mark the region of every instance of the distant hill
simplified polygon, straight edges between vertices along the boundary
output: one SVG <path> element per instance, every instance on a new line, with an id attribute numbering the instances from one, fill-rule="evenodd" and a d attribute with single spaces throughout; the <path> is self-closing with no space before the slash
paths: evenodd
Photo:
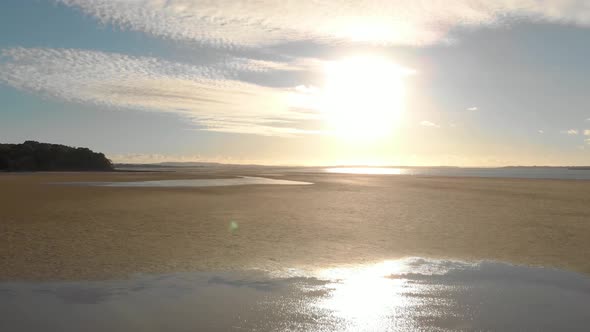
<path id="1" fill-rule="evenodd" d="M 0 171 L 111 171 L 114 169 L 110 160 L 106 158 L 104 154 L 95 152 L 87 148 L 76 148 L 57 144 L 41 143 L 34 141 L 26 141 L 21 144 L 0 144 Z"/>
<path id="2" fill-rule="evenodd" d="M 117 168 L 133 167 L 152 168 L 178 168 L 187 167 L 192 168 L 197 167 L 216 166 L 223 165 L 218 163 L 204 162 L 162 162 L 158 163 L 117 163 L 113 165 Z"/>

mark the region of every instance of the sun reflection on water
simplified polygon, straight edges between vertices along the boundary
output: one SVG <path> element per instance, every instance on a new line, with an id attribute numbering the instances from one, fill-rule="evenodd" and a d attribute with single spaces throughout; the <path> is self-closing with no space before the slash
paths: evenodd
<path id="1" fill-rule="evenodd" d="M 86 331 L 100 321 L 99 331 L 135 331 L 151 326 L 167 326 L 168 330 L 323 331 L 532 331 L 587 330 L 590 280 L 586 275 L 561 270 L 513 265 L 490 261 L 470 262 L 414 257 L 362 265 L 351 265 L 322 269 L 290 268 L 284 271 L 275 270 L 270 276 L 264 271 L 188 272 L 159 275 L 144 275 L 122 280 L 51 282 L 5 282 L 0 284 L 0 295 L 0 324 L 10 331 L 47 330 Z"/>
<path id="2" fill-rule="evenodd" d="M 328 168 L 324 170 L 328 173 L 352 174 L 383 175 L 400 175 L 409 174 L 409 171 L 403 168 L 379 167 L 334 167 L 332 168 Z"/>
<path id="3" fill-rule="evenodd" d="M 400 311 L 405 311 L 412 304 L 410 299 L 402 294 L 408 287 L 405 279 L 394 277 L 401 275 L 407 268 L 402 261 L 386 261 L 378 264 L 356 267 L 328 269 L 320 272 L 320 277 L 335 281 L 327 286 L 331 290 L 330 294 L 317 303 L 318 308 L 328 310 L 345 323 L 345 330 L 356 331 L 360 330 L 373 331 L 379 331 L 396 329 L 403 325 L 408 325 L 399 317 Z"/>

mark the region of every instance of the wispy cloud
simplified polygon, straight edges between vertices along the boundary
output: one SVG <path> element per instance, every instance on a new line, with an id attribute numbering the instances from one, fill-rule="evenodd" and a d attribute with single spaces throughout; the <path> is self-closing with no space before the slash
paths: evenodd
<path id="1" fill-rule="evenodd" d="M 578 135 L 579 133 L 579 131 L 575 129 L 570 129 L 566 131 L 562 131 L 562 133 L 564 133 L 568 135 Z"/>
<path id="2" fill-rule="evenodd" d="M 478 107 L 470 107 L 466 109 L 469 111 L 477 111 L 478 109 Z"/>
<path id="3" fill-rule="evenodd" d="M 15 48 L 2 51 L 0 59 L 0 83 L 4 83 L 19 89 L 72 102 L 89 103 L 108 107 L 177 113 L 192 118 L 203 130 L 266 135 L 292 135 L 315 132 L 299 126 L 300 122 L 309 121 L 317 118 L 317 114 L 310 110 L 303 111 L 299 105 L 295 109 L 292 104 L 293 94 L 301 93 L 294 89 L 279 89 L 238 81 L 235 77 L 239 71 L 280 69 L 282 64 L 239 59 L 229 65 L 225 63 L 200 66 L 173 62 L 151 57 L 135 57 L 119 54 L 69 49 L 35 49 Z"/>
<path id="4" fill-rule="evenodd" d="M 420 125 L 427 127 L 431 127 L 438 128 L 441 126 L 439 125 L 429 121 L 427 121 L 425 120 L 420 122 Z"/>
<path id="5" fill-rule="evenodd" d="M 401 44 L 424 45 L 449 40 L 449 31 L 458 26 L 472 26 L 498 24 L 508 17 L 513 16 L 534 20 L 590 25 L 590 8 L 584 0 L 557 1 L 533 0 L 336 0 L 317 1 L 191 0 L 53 0 L 66 5 L 75 7 L 105 23 L 118 25 L 122 28 L 145 32 L 157 36 L 180 40 L 195 40 L 219 46 L 272 44 L 287 41 L 312 39 L 325 42 L 340 41 L 359 41 L 386 44 Z"/>

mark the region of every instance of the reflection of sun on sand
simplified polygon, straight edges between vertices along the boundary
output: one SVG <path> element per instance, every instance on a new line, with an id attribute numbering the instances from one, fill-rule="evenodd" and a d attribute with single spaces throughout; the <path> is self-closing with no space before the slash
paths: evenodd
<path id="1" fill-rule="evenodd" d="M 341 174 L 288 173 L 280 179 L 315 183 L 307 186 L 245 186 L 194 188 L 127 188 L 47 185 L 56 182 L 122 182 L 156 180 L 224 178 L 239 176 L 256 176 L 262 169 L 253 167 L 237 174 L 231 169 L 218 168 L 197 173 L 56 173 L 0 174 L 0 235 L 0 279 L 42 279 L 107 278 L 139 273 L 196 270 L 261 268 L 324 267 L 380 261 L 406 256 L 449 257 L 460 259 L 491 259 L 519 263 L 561 267 L 590 274 L 590 263 L 586 254 L 590 249 L 590 181 L 578 181 L 419 177 Z M 231 227 L 231 221 L 240 227 Z"/>

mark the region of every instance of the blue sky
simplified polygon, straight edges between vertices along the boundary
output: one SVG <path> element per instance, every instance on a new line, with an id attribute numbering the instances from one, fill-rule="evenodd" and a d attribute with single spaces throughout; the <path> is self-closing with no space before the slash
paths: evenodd
<path id="1" fill-rule="evenodd" d="M 584 1 L 536 1 L 532 0 L 474 1 L 303 1 L 299 2 L 152 0 L 115 1 L 99 0 L 4 0 L 0 6 L 0 141 L 17 143 L 28 139 L 89 147 L 122 162 L 155 162 L 171 160 L 279 164 L 392 164 L 486 166 L 507 165 L 590 165 L 590 5 Z M 384 131 L 373 138 L 363 134 Z M 330 111 L 326 105 L 340 105 Z M 325 68 L 336 68 L 336 75 Z"/>

